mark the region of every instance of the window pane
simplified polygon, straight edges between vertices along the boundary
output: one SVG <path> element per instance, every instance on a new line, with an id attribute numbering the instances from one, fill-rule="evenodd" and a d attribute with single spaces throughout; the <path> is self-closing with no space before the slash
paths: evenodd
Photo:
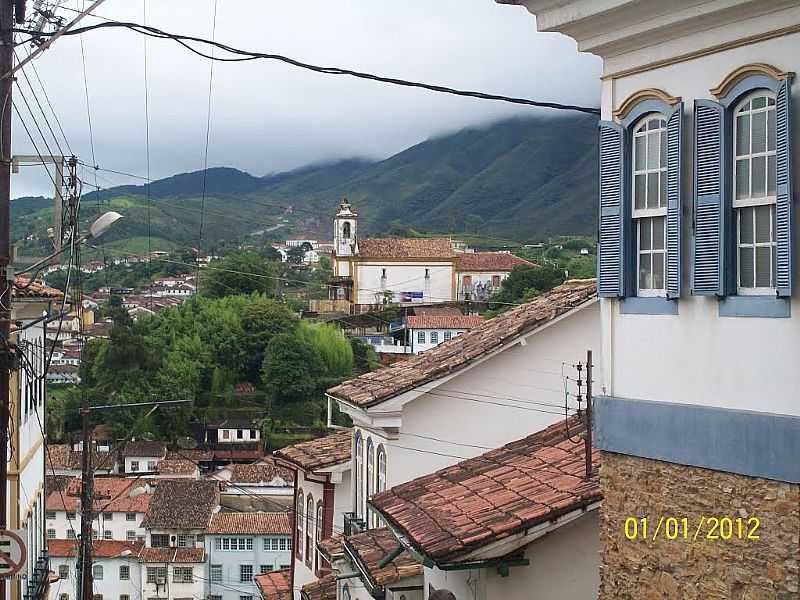
<path id="1" fill-rule="evenodd" d="M 754 287 L 754 275 L 753 252 L 753 248 L 740 248 L 739 253 L 739 267 L 740 287 L 746 288 L 750 288 Z"/>
<path id="2" fill-rule="evenodd" d="M 749 110 L 750 108 L 750 102 L 749 102 L 745 104 L 740 108 L 740 112 L 745 112 Z"/>
<path id="3" fill-rule="evenodd" d="M 756 287 L 771 287 L 771 275 L 770 271 L 771 263 L 771 247 L 756 247 Z"/>
<path id="4" fill-rule="evenodd" d="M 752 197 L 762 197 L 766 195 L 766 156 L 758 156 L 752 158 Z"/>
<path id="5" fill-rule="evenodd" d="M 635 137 L 635 146 L 634 150 L 635 156 L 635 170 L 639 171 L 644 169 L 646 165 L 646 136 Z"/>
<path id="6" fill-rule="evenodd" d="M 753 98 L 751 104 L 752 102 L 752 109 L 756 109 L 763 108 L 766 106 L 766 97 L 764 96 L 760 96 L 762 97 Z"/>
<path id="7" fill-rule="evenodd" d="M 665 223 L 665 217 L 658 217 L 653 219 L 652 246 L 653 249 L 664 249 L 665 235 L 664 227 Z"/>
<path id="8" fill-rule="evenodd" d="M 660 135 L 660 166 L 664 168 L 667 164 L 667 131 L 662 131 Z"/>
<path id="9" fill-rule="evenodd" d="M 640 242 L 639 246 L 640 250 L 649 250 L 651 247 L 651 219 L 639 219 L 639 226 Z"/>
<path id="10" fill-rule="evenodd" d="M 648 133 L 647 137 L 648 141 L 648 152 L 647 165 L 648 169 L 654 169 L 658 168 L 658 160 L 660 155 L 659 140 L 659 133 Z"/>
<path id="11" fill-rule="evenodd" d="M 647 208 L 658 208 L 659 188 L 659 173 L 655 173 L 649 173 L 647 176 L 647 184 L 648 188 L 647 195 Z"/>
<path id="12" fill-rule="evenodd" d="M 776 155 L 768 156 L 767 169 L 767 175 L 768 179 L 767 186 L 767 194 L 773 197 L 776 193 Z"/>
<path id="13" fill-rule="evenodd" d="M 645 208 L 646 179 L 646 175 L 635 175 L 635 209 L 641 209 Z"/>
<path id="14" fill-rule="evenodd" d="M 763 112 L 752 114 L 752 153 L 762 152 L 766 151 L 766 134 L 767 130 L 766 121 L 766 113 Z"/>
<path id="15" fill-rule="evenodd" d="M 753 208 L 745 208 L 739 210 L 740 238 L 740 244 L 753 244 Z"/>
<path id="16" fill-rule="evenodd" d="M 665 253 L 655 253 L 652 255 L 653 277 L 653 289 L 664 289 L 664 261 Z"/>
<path id="17" fill-rule="evenodd" d="M 772 216 L 771 218 L 772 206 L 770 205 L 761 206 L 755 207 L 755 241 L 758 243 L 766 243 L 772 241 L 771 226 Z"/>
<path id="18" fill-rule="evenodd" d="M 767 149 L 771 151 L 775 151 L 776 147 L 776 120 L 775 122 L 776 115 L 774 110 L 770 110 L 767 114 L 768 115 L 767 130 L 767 134 L 768 138 L 767 143 Z"/>
<path id="19" fill-rule="evenodd" d="M 742 159 L 736 161 L 736 198 L 749 198 L 749 159 Z"/>
<path id="20" fill-rule="evenodd" d="M 750 115 L 741 115 L 737 117 L 736 130 L 736 155 L 739 156 L 749 154 L 750 136 Z"/>
<path id="21" fill-rule="evenodd" d="M 639 283 L 639 289 L 650 289 L 651 287 L 651 254 L 640 254 Z"/>
<path id="22" fill-rule="evenodd" d="M 659 207 L 663 208 L 667 206 L 667 173 L 663 171 L 660 175 L 660 188 L 659 203 Z"/>

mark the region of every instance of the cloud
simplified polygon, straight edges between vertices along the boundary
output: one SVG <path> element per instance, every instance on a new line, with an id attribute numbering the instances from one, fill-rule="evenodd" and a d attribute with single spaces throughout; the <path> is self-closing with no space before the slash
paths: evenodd
<path id="1" fill-rule="evenodd" d="M 534 19 L 524 8 L 498 5 L 491 0 L 407 0 L 400 2 L 365 0 L 305 0 L 301 2 L 250 0 L 218 0 L 216 39 L 241 48 L 278 53 L 320 65 L 345 67 L 385 75 L 501 94 L 588 105 L 598 105 L 600 60 L 577 52 L 574 42 L 561 35 L 536 32 Z M 531 109 L 304 71 L 274 61 L 214 64 L 209 166 L 232 166 L 261 175 L 324 160 L 355 156 L 384 158 L 433 135 L 508 116 L 531 113 Z M 96 163 L 108 168 L 142 174 L 146 172 L 144 59 L 145 38 L 137 34 L 118 29 L 86 33 L 83 38 Z M 151 174 L 155 178 L 203 168 L 210 63 L 167 40 L 147 39 Z M 79 39 L 75 37 L 61 39 L 35 63 L 74 152 L 87 163 L 92 162 Z M 211 37 L 213 0 L 146 0 L 148 23 L 168 31 Z M 52 186 L 42 168 L 27 167 L 11 181 L 14 195 L 50 194 Z M 96 12 L 111 19 L 143 22 L 142 1 L 109 0 Z M 34 150 L 18 122 L 14 129 L 14 153 L 32 154 Z M 46 151 L 19 96 L 16 101 L 42 152 Z M 100 186 L 131 181 L 100 173 Z M 19 86 L 38 113 L 24 78 L 20 78 Z M 34 89 L 39 89 L 32 70 L 28 70 Z M 49 137 L 43 118 L 38 115 L 44 133 Z M 91 184 L 94 175 L 83 173 Z M 73 8 L 82 0 L 70 0 Z"/>

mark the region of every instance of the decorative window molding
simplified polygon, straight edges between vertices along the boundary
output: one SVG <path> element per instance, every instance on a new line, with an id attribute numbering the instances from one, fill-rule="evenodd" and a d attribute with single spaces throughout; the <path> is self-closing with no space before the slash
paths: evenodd
<path id="1" fill-rule="evenodd" d="M 618 109 L 613 112 L 613 117 L 620 122 L 623 121 L 634 108 L 644 102 L 651 100 L 665 104 L 669 107 L 673 107 L 681 102 L 681 97 L 671 96 L 661 89 L 655 88 L 647 88 L 635 92 L 626 98 L 620 105 Z"/>
<path id="2" fill-rule="evenodd" d="M 719 85 L 714 88 L 710 89 L 710 93 L 720 100 L 729 96 L 731 92 L 739 83 L 748 78 L 761 76 L 766 78 L 775 82 L 780 82 L 794 78 L 794 72 L 782 71 L 771 65 L 763 63 L 754 63 L 739 67 L 725 77 Z"/>

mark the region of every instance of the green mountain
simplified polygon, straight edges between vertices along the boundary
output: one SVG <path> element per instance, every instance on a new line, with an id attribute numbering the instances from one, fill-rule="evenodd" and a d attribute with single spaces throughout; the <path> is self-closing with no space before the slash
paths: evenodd
<path id="1" fill-rule="evenodd" d="M 260 178 L 230 167 L 175 175 L 144 186 L 122 186 L 84 195 L 82 213 L 87 222 L 99 211 L 113 209 L 127 216 L 105 241 L 112 250 L 136 252 L 147 248 L 148 229 L 151 249 L 168 249 L 178 246 L 200 246 L 209 250 L 225 240 L 241 240 L 255 235 L 279 238 L 291 234 L 307 234 L 329 239 L 333 212 L 340 198 L 349 197 L 362 217 L 362 231 L 373 234 L 386 233 L 395 221 L 419 231 L 463 233 L 466 226 L 486 235 L 526 241 L 564 234 L 594 234 L 597 169 L 596 119 L 585 115 L 511 119 L 430 139 L 382 161 L 352 159 L 306 167 Z M 31 233 L 41 236 L 50 212 L 49 201 L 43 198 L 24 198 L 11 203 L 17 240 Z"/>

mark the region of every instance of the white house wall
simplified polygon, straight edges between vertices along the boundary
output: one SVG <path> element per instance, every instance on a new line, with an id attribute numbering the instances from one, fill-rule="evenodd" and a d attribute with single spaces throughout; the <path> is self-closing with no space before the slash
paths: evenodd
<path id="1" fill-rule="evenodd" d="M 121 596 L 128 595 L 131 600 L 142 600 L 141 574 L 143 570 L 141 565 L 135 557 L 123 557 L 119 558 L 96 558 L 94 564 L 103 566 L 103 580 L 94 579 L 93 589 L 94 595 L 101 595 L 104 600 L 120 600 Z M 59 600 L 65 593 L 69 600 L 76 600 L 77 584 L 77 560 L 73 557 L 50 557 L 50 568 L 53 573 L 59 575 L 59 565 L 67 565 L 69 569 L 68 579 L 60 579 L 56 582 L 51 584 L 49 590 L 49 600 Z M 126 581 L 119 578 L 119 568 L 124 565 L 129 566 L 130 579 Z"/>
<path id="2" fill-rule="evenodd" d="M 289 567 L 292 561 L 292 551 L 274 551 L 264 549 L 264 539 L 282 538 L 290 542 L 291 536 L 272 536 L 233 534 L 205 536 L 206 563 L 200 567 L 206 572 L 201 576 L 206 577 L 208 596 L 220 596 L 224 600 L 239 600 L 240 596 L 250 593 L 255 599 L 260 595 L 254 581 L 247 583 L 240 581 L 240 565 L 251 565 L 253 569 L 253 575 L 259 575 L 262 566 L 266 567 L 267 572 Z M 253 551 L 235 551 L 215 550 L 214 540 L 225 537 L 244 538 L 253 538 Z M 211 582 L 211 565 L 220 565 L 222 572 L 222 582 Z"/>
<path id="3" fill-rule="evenodd" d="M 99 539 L 104 539 L 104 532 L 110 531 L 112 535 L 110 539 L 122 541 L 133 541 L 127 538 L 128 531 L 135 531 L 135 539 L 145 539 L 146 531 L 141 525 L 144 518 L 144 513 L 135 513 L 135 521 L 127 521 L 126 512 L 113 512 L 110 520 L 105 517 L 106 513 L 97 516 L 93 522 L 93 529 L 97 531 Z M 77 536 L 80 532 L 81 517 L 79 511 L 68 519 L 66 511 L 55 511 L 55 519 L 46 519 L 46 530 L 55 532 L 55 539 L 68 539 L 67 531 L 74 528 Z"/>
<path id="4" fill-rule="evenodd" d="M 303 540 L 297 539 L 295 547 L 302 552 L 302 558 L 297 558 L 296 554 L 297 550 L 293 550 L 294 570 L 294 594 L 295 600 L 300 600 L 300 595 L 299 590 L 304 585 L 312 582 L 318 579 L 312 568 L 309 568 L 305 563 L 305 542 L 306 532 L 305 528 L 306 524 L 305 514 L 309 493 L 313 496 L 314 505 L 323 498 L 323 484 L 307 480 L 302 471 L 298 471 L 298 490 L 302 490 L 303 494 L 303 508 L 302 512 L 299 516 L 303 518 Z M 311 522 L 314 528 L 315 519 L 316 515 L 312 515 Z"/>
<path id="5" fill-rule="evenodd" d="M 383 302 L 383 291 L 402 292 L 422 292 L 425 301 L 444 302 L 453 300 L 453 267 L 451 262 L 433 262 L 428 263 L 414 262 L 395 262 L 359 261 L 358 265 L 357 284 L 359 288 L 357 295 L 359 304 L 379 304 Z M 382 284 L 382 271 L 386 270 L 385 284 Z M 425 279 L 426 268 L 429 273 L 429 279 Z"/>

